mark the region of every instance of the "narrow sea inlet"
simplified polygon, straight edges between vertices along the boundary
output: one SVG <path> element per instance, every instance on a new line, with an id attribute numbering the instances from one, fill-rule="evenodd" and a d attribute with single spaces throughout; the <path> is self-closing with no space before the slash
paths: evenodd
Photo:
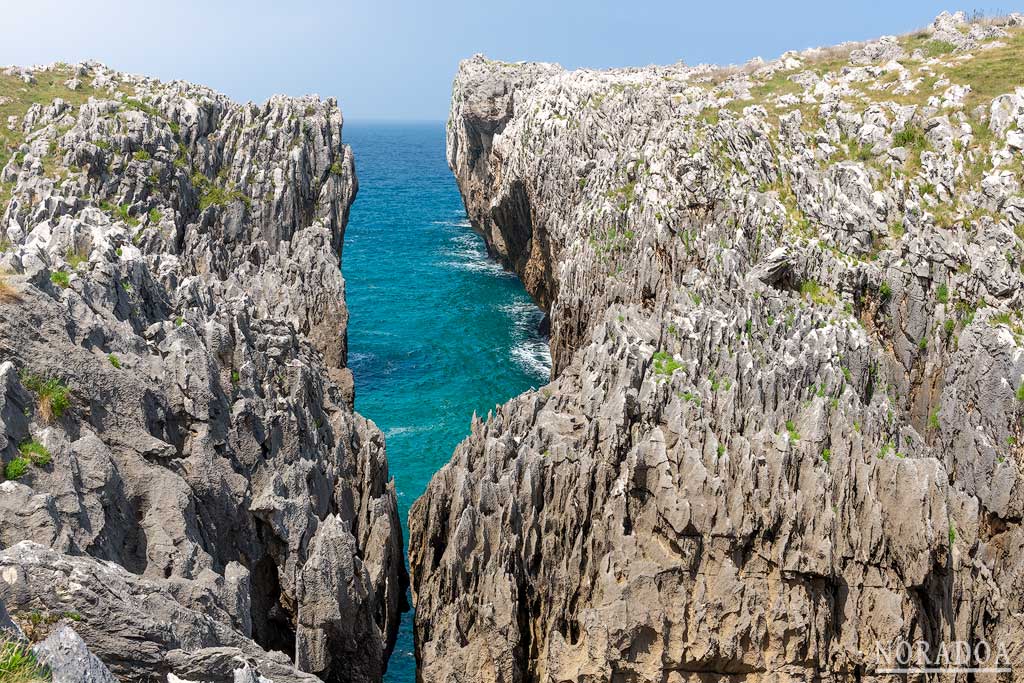
<path id="1" fill-rule="evenodd" d="M 385 434 L 391 474 L 395 478 L 406 543 L 408 508 L 468 432 L 473 411 L 485 416 L 487 410 L 530 388 L 547 382 L 550 363 L 546 340 L 536 331 L 542 316 L 516 278 L 487 257 L 483 241 L 469 227 L 458 190 L 445 161 L 445 128 L 443 123 L 403 124 L 345 122 L 345 139 L 354 149 L 360 186 L 347 231 L 342 263 L 349 311 L 349 364 L 355 377 L 357 411 L 375 422 Z M 411 613 L 407 613 L 385 680 L 408 683 L 415 680 Z"/>

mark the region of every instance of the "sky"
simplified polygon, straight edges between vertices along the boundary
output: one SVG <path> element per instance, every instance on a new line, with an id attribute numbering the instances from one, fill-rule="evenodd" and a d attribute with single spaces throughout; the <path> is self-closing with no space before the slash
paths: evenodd
<path id="1" fill-rule="evenodd" d="M 818 0 L 729 1 L 607 0 L 374 0 L 323 2 L 293 0 L 289 2 L 194 0 L 0 0 L 0 64 L 36 64 L 97 59 L 119 70 L 206 84 L 238 100 L 262 101 L 276 92 L 295 96 L 310 93 L 337 97 L 347 120 L 443 120 L 447 114 L 451 82 L 460 60 L 480 52 L 495 60 L 555 61 L 568 68 L 630 66 L 675 63 L 742 63 L 757 55 L 769 59 L 789 50 L 902 33 L 927 25 L 942 9 L 977 9 L 921 0 L 852 1 Z M 1001 13 L 1023 9 L 1012 5 L 982 8 Z"/>

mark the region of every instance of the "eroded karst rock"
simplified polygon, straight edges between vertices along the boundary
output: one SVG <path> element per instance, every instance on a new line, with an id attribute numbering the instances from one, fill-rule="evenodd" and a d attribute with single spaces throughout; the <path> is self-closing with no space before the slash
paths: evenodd
<path id="1" fill-rule="evenodd" d="M 1024 670 L 1021 509 L 1024 417 L 1022 156 L 1011 133 L 1021 122 L 1021 82 L 992 66 L 1022 59 L 1020 17 L 969 24 L 962 15 L 944 15 L 923 32 L 870 44 L 811 50 L 739 67 L 681 66 L 568 72 L 554 65 L 500 63 L 478 56 L 463 62 L 455 79 L 447 151 L 473 225 L 550 315 L 553 377 L 549 385 L 516 398 L 478 422 L 410 512 L 410 555 L 416 611 L 417 655 L 424 681 L 876 681 L 877 647 L 890 651 L 901 642 L 1005 644 L 1014 668 Z"/>
<path id="2" fill-rule="evenodd" d="M 334 99 L 273 97 L 265 103 L 239 105 L 204 87 L 116 73 L 96 63 L 6 70 L 0 75 L 15 111 L 0 133 L 0 427 L 0 452 L 7 472 L 0 486 L 0 596 L 16 620 L 42 608 L 44 619 L 80 614 L 75 630 L 121 680 L 233 680 L 234 672 L 281 681 L 316 680 L 295 667 L 295 656 L 333 641 L 325 620 L 304 621 L 303 614 L 345 606 L 349 634 L 363 649 L 322 651 L 318 671 L 347 670 L 353 680 L 379 680 L 395 637 L 406 585 L 400 524 L 380 431 L 353 411 L 353 383 L 346 365 L 346 311 L 340 263 L 344 230 L 357 185 L 351 150 L 342 143 L 342 115 Z M 344 546 L 349 560 L 318 582 L 306 581 L 307 563 L 326 543 Z"/>

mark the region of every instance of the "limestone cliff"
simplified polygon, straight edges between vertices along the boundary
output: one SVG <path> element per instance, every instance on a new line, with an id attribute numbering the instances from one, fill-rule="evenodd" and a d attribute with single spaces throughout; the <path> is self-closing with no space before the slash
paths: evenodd
<path id="1" fill-rule="evenodd" d="M 119 73 L 90 64 L 5 69 L 0 75 L 0 444 L 5 474 L 0 489 L 0 597 L 16 620 L 48 624 L 67 621 L 120 680 L 257 680 L 379 681 L 394 639 L 406 585 L 400 525 L 381 432 L 354 411 L 351 373 L 346 369 L 346 312 L 340 263 L 345 225 L 357 186 L 351 150 L 342 143 L 342 115 L 334 99 L 274 97 L 262 105 L 240 105 L 204 87 Z"/>
<path id="2" fill-rule="evenodd" d="M 426 681 L 876 681 L 877 650 L 905 641 L 1006 643 L 1014 667 L 1024 671 L 1023 449 L 1024 346 L 1024 163 L 1024 33 L 1020 16 L 973 22 L 944 13 L 928 29 L 911 35 L 795 53 L 738 67 L 682 66 L 568 72 L 555 65 L 497 63 L 478 56 L 463 62 L 455 79 L 447 151 L 474 226 L 550 314 L 554 380 L 480 420 L 410 513 L 410 551 L 421 678 Z"/>

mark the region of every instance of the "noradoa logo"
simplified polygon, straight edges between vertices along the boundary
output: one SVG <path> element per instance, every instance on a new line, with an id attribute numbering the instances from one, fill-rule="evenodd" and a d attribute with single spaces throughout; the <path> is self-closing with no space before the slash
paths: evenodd
<path id="1" fill-rule="evenodd" d="M 876 674 L 904 675 L 909 674 L 970 673 L 1011 673 L 1012 669 L 1006 645 L 1002 643 L 990 644 L 983 640 L 975 642 L 960 641 L 932 644 L 925 641 L 903 641 L 887 644 L 876 642 Z"/>

